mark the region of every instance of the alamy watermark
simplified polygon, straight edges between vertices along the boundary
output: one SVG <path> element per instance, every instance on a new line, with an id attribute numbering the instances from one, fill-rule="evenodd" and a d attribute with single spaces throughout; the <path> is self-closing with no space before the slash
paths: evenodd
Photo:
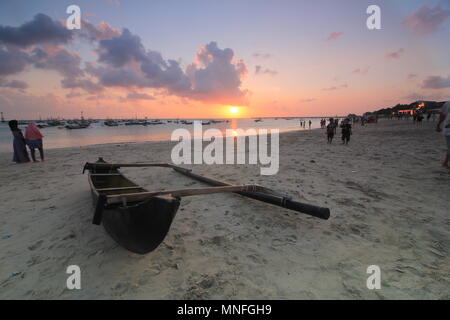
<path id="1" fill-rule="evenodd" d="M 377 265 L 371 265 L 367 267 L 367 269 L 366 273 L 371 275 L 367 278 L 366 285 L 369 290 L 375 290 L 373 289 L 380 290 L 381 288 L 381 270 L 379 266 Z"/>
<path id="2" fill-rule="evenodd" d="M 180 141 L 172 150 L 171 155 L 171 159 L 174 164 L 247 164 L 261 164 L 260 171 L 261 175 L 274 175 L 278 173 L 279 167 L 279 129 L 255 129 L 251 128 L 246 130 L 240 129 L 225 129 L 225 136 L 221 130 L 212 128 L 203 131 L 202 121 L 194 121 L 194 127 L 193 134 L 188 130 L 183 128 L 179 128 L 173 131 L 171 137 L 171 141 Z M 204 149 L 203 142 L 210 142 Z"/>
<path id="3" fill-rule="evenodd" d="M 81 10 L 79 6 L 77 5 L 71 5 L 67 7 L 66 12 L 66 13 L 70 15 L 66 20 L 66 26 L 68 30 L 72 30 L 77 29 L 77 30 L 81 29 Z"/>
<path id="4" fill-rule="evenodd" d="M 381 28 L 381 10 L 379 6 L 377 5 L 371 5 L 367 7 L 366 13 L 370 15 L 367 19 L 366 24 L 368 29 L 371 30 L 380 30 Z"/>
<path id="5" fill-rule="evenodd" d="M 77 265 L 71 265 L 67 267 L 66 272 L 66 273 L 71 275 L 66 279 L 66 285 L 67 289 L 72 290 L 76 289 L 79 290 L 81 289 L 81 270 L 79 266 Z"/>

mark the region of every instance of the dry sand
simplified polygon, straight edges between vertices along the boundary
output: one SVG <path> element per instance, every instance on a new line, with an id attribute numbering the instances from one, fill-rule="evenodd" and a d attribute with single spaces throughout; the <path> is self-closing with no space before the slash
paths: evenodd
<path id="1" fill-rule="evenodd" d="M 111 162 L 169 161 L 172 143 L 113 144 L 104 146 L 48 150 L 46 163 L 11 165 L 11 154 L 0 154 L 1 203 L 0 224 L 0 298 L 5 299 L 380 299 L 449 299 L 450 243 L 450 217 L 449 213 L 450 175 L 440 164 L 445 152 L 445 139 L 433 130 L 434 124 L 424 123 L 422 127 L 414 127 L 411 122 L 393 120 L 355 129 L 350 146 L 326 144 L 324 130 L 284 133 L 280 141 L 280 172 L 274 176 L 260 176 L 257 166 L 195 166 L 194 171 L 236 183 L 256 183 L 289 193 L 300 201 L 331 207 L 331 220 L 324 221 L 230 194 L 185 198 L 167 237 L 158 249 L 147 255 L 133 254 L 119 247 L 105 232 L 103 228 L 91 224 L 93 211 L 87 177 L 80 172 L 85 161 L 94 161 L 100 156 Z M 168 169 L 125 169 L 128 176 L 149 189 L 191 187 L 201 185 Z M 66 267 L 72 264 L 80 265 L 82 290 L 66 290 Z M 368 290 L 366 286 L 368 265 L 378 265 L 381 269 L 381 290 Z"/>

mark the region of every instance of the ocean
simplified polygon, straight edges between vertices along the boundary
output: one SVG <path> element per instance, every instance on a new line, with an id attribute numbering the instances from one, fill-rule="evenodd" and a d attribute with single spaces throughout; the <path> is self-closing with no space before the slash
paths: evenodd
<path id="1" fill-rule="evenodd" d="M 164 124 L 158 125 L 149 125 L 145 126 L 137 125 L 128 126 L 124 125 L 120 125 L 116 127 L 109 127 L 104 125 L 104 120 L 101 120 L 97 123 L 92 123 L 89 128 L 84 129 L 70 130 L 65 128 L 51 127 L 39 129 L 44 136 L 44 148 L 49 149 L 71 147 L 77 147 L 100 144 L 134 142 L 161 141 L 170 140 L 173 131 L 178 128 L 184 128 L 192 132 L 193 130 L 193 125 L 189 125 L 170 123 L 163 119 Z M 227 129 L 242 129 L 246 130 L 250 128 L 259 129 L 278 129 L 282 132 L 297 130 L 308 130 L 308 120 L 312 121 L 311 129 L 320 128 L 320 118 L 301 118 L 303 122 L 306 121 L 306 129 L 300 127 L 300 118 L 289 119 L 281 118 L 265 118 L 260 122 L 255 122 L 254 119 L 229 119 L 228 123 L 225 122 L 202 126 L 204 131 L 211 128 L 217 128 L 223 132 Z M 12 136 L 7 123 L 0 123 L 0 153 L 12 153 Z M 25 135 L 26 124 L 18 126 Z M 190 118 L 189 121 L 195 121 Z"/>

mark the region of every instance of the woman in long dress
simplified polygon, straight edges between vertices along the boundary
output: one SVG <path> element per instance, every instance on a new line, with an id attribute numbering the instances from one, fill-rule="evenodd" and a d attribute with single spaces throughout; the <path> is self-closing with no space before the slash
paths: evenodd
<path id="1" fill-rule="evenodd" d="M 12 120 L 8 123 L 14 137 L 13 144 L 14 154 L 13 158 L 13 162 L 19 163 L 23 163 L 30 162 L 29 156 L 27 151 L 26 148 L 26 144 L 25 140 L 21 131 L 18 127 L 18 123 L 17 120 Z"/>
<path id="2" fill-rule="evenodd" d="M 32 159 L 34 162 L 37 162 L 35 155 L 35 151 L 36 147 L 39 150 L 41 161 L 44 161 L 44 155 L 42 138 L 44 137 L 39 130 L 34 122 L 32 122 L 28 124 L 28 125 L 25 132 L 25 137 L 26 143 L 28 146 L 30 150 Z"/>

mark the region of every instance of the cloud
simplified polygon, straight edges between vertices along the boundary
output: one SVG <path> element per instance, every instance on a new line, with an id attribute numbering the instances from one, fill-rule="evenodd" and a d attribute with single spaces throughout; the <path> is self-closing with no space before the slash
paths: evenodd
<path id="1" fill-rule="evenodd" d="M 78 97 L 82 96 L 82 94 L 78 92 L 71 92 L 67 94 L 66 93 L 66 98 L 71 98 Z"/>
<path id="2" fill-rule="evenodd" d="M 186 72 L 192 83 L 192 90 L 190 97 L 199 100 L 225 104 L 246 103 L 246 97 L 247 91 L 241 89 L 241 78 L 245 76 L 248 71 L 245 63 L 241 60 L 234 60 L 234 53 L 232 49 L 228 48 L 224 49 L 220 49 L 215 41 L 200 47 L 200 49 L 197 53 L 196 61 L 188 67 Z"/>
<path id="3" fill-rule="evenodd" d="M 13 45 L 24 48 L 37 44 L 61 44 L 68 43 L 72 38 L 72 32 L 70 31 L 57 21 L 52 20 L 51 18 L 44 14 L 36 14 L 31 22 L 27 22 L 18 27 L 0 26 L 0 43 Z"/>
<path id="4" fill-rule="evenodd" d="M 132 99 L 149 100 L 154 100 L 156 99 L 152 96 L 147 94 L 139 93 L 130 93 L 127 95 L 127 99 Z"/>
<path id="5" fill-rule="evenodd" d="M 0 87 L 4 87 L 16 89 L 24 90 L 28 88 L 28 84 L 26 82 L 19 80 L 1 81 L 0 79 Z"/>
<path id="6" fill-rule="evenodd" d="M 436 76 L 430 76 L 426 78 L 423 82 L 421 86 L 424 89 L 439 89 L 450 88 L 450 75 L 449 75 L 445 78 L 446 77 Z"/>
<path id="7" fill-rule="evenodd" d="M 422 35 L 427 35 L 437 31 L 440 27 L 446 23 L 450 16 L 450 10 L 447 10 L 441 7 L 439 4 L 434 7 L 431 7 L 427 4 L 423 4 L 417 11 L 413 13 L 409 16 L 404 19 L 403 23 L 412 30 L 415 34 Z"/>
<path id="8" fill-rule="evenodd" d="M 134 61 L 139 62 L 147 61 L 147 57 L 144 46 L 142 45 L 141 40 L 137 35 L 133 35 L 126 27 L 121 34 L 110 39 L 100 40 L 98 52 L 99 56 L 98 61 L 105 63 L 114 67 L 122 67 L 127 64 Z"/>
<path id="9" fill-rule="evenodd" d="M 122 102 L 126 102 L 130 100 L 156 100 L 156 98 L 150 95 L 144 93 L 140 93 L 132 92 L 134 93 L 130 93 L 125 97 L 121 97 L 119 100 Z"/>
<path id="10" fill-rule="evenodd" d="M 332 41 L 336 40 L 342 36 L 343 34 L 343 32 L 333 32 L 331 33 L 330 33 L 326 40 L 328 41 Z"/>
<path id="11" fill-rule="evenodd" d="M 390 52 L 386 54 L 386 58 L 391 59 L 398 59 L 402 56 L 401 55 L 406 51 L 402 48 L 399 49 L 393 52 Z"/>
<path id="12" fill-rule="evenodd" d="M 399 98 L 402 100 L 413 101 L 429 101 L 448 100 L 449 96 L 450 95 L 441 94 L 437 93 L 433 94 L 422 94 L 414 92 Z"/>
<path id="13" fill-rule="evenodd" d="M 279 73 L 277 71 L 262 67 L 263 66 L 257 65 L 255 67 L 255 73 L 256 75 L 261 74 L 268 74 L 273 76 L 275 75 Z"/>
<path id="14" fill-rule="evenodd" d="M 315 98 L 306 98 L 308 99 L 302 99 L 298 101 L 301 103 L 309 103 L 319 100 Z"/>
<path id="15" fill-rule="evenodd" d="M 150 88 L 158 90 L 163 94 L 173 95 L 182 98 L 214 103 L 239 104 L 246 103 L 248 91 L 241 88 L 243 78 L 247 73 L 246 64 L 241 60 L 235 58 L 233 50 L 229 48 L 221 49 L 216 42 L 211 42 L 200 47 L 193 62 L 183 69 L 178 61 L 163 58 L 160 52 L 146 49 L 142 43 L 141 38 L 125 28 L 120 32 L 105 22 L 95 25 L 83 19 L 84 28 L 76 34 L 82 39 L 86 39 L 96 46 L 97 63 L 86 63 L 83 70 L 81 57 L 62 46 L 72 40 L 75 33 L 70 32 L 60 23 L 43 14 L 37 14 L 33 20 L 18 27 L 0 26 L 0 77 L 18 73 L 30 66 L 40 69 L 55 70 L 62 76 L 61 85 L 64 89 L 80 89 L 91 94 L 97 94 L 107 87 L 119 87 L 128 89 L 143 88 Z M 260 69 L 259 73 L 276 74 L 276 70 Z M 76 93 L 72 91 L 67 97 L 73 97 Z"/>
<path id="16" fill-rule="evenodd" d="M 120 35 L 122 33 L 117 29 L 115 29 L 106 22 L 101 22 L 98 24 L 96 26 L 85 19 L 82 19 L 81 23 L 82 27 L 80 36 L 86 38 L 91 41 L 106 40 Z"/>
<path id="17" fill-rule="evenodd" d="M 357 68 L 352 71 L 353 74 L 365 75 L 368 74 L 370 67 L 366 67 L 364 68 Z"/>
<path id="18" fill-rule="evenodd" d="M 16 48 L 11 47 L 7 48 L 0 48 L 0 76 L 12 75 L 20 72 L 24 70 L 30 62 L 31 60 L 30 56 L 25 52 L 19 50 Z"/>
<path id="19" fill-rule="evenodd" d="M 100 92 L 104 90 L 103 86 L 90 80 L 91 79 L 82 79 L 72 78 L 68 77 L 61 80 L 61 86 L 64 88 L 70 89 L 74 89 L 78 88 L 86 91 L 87 92 L 92 94 Z"/>
<path id="20" fill-rule="evenodd" d="M 107 95 L 93 95 L 95 96 L 90 96 L 86 98 L 85 99 L 85 100 L 90 101 L 95 101 L 108 99 L 111 97 Z"/>
<path id="21" fill-rule="evenodd" d="M 39 47 L 34 49 L 32 57 L 34 62 L 34 67 L 42 69 L 56 70 L 62 75 L 66 77 L 78 77 L 84 74 L 83 70 L 80 68 L 81 60 L 77 53 L 71 53 L 64 48 L 57 48 L 53 50 L 45 50 Z"/>
<path id="22" fill-rule="evenodd" d="M 344 88 L 348 88 L 348 84 L 344 83 L 344 84 L 337 86 L 333 86 L 321 89 L 323 90 L 321 91 L 334 91 Z"/>
<path id="23" fill-rule="evenodd" d="M 272 57 L 272 55 L 268 53 L 254 53 L 252 56 L 256 58 L 268 59 Z"/>
<path id="24" fill-rule="evenodd" d="M 410 80 L 417 78 L 419 76 L 416 74 L 411 73 L 407 75 L 407 79 Z"/>

